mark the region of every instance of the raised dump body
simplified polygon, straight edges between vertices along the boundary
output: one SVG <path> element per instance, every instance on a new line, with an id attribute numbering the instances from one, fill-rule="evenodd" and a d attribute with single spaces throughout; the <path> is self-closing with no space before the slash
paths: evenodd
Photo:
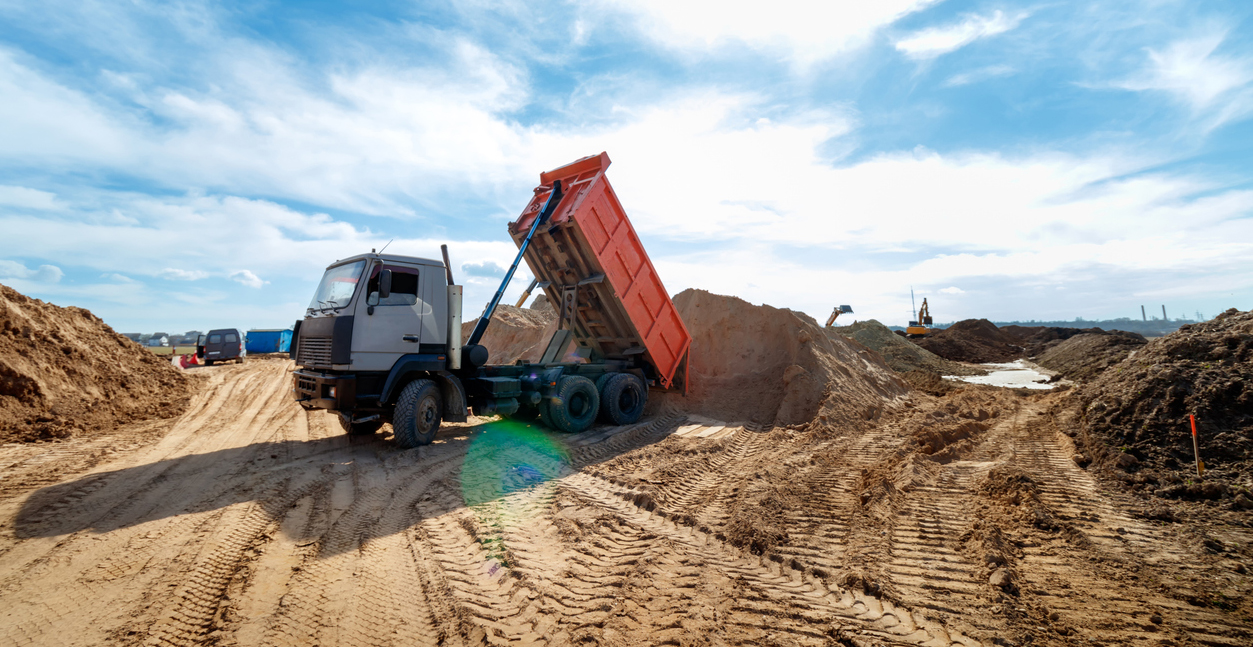
<path id="1" fill-rule="evenodd" d="M 519 247 L 552 191 L 553 181 L 560 181 L 564 195 L 550 219 L 535 233 L 525 254 L 526 262 L 539 281 L 549 283 L 543 288 L 562 319 L 561 330 L 568 330 L 580 354 L 594 362 L 603 359 L 635 360 L 652 369 L 658 387 L 672 388 L 692 340 L 604 172 L 611 163 L 606 152 L 541 174 L 541 183 L 527 207 L 508 230 Z M 560 331 L 556 340 L 564 340 Z"/>

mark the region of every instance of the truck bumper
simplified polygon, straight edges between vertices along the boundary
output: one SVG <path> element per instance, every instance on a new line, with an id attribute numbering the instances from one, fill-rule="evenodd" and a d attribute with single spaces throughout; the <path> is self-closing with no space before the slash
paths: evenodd
<path id="1" fill-rule="evenodd" d="M 293 395 L 297 402 L 306 409 L 315 408 L 339 411 L 352 409 L 356 402 L 356 375 L 335 375 L 306 370 L 295 370 L 293 374 Z"/>

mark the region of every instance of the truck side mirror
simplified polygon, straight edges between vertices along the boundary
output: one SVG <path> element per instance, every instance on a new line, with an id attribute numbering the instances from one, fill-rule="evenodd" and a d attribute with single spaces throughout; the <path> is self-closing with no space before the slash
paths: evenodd
<path id="1" fill-rule="evenodd" d="M 388 269 L 384 269 L 380 272 L 379 279 L 379 287 L 378 292 L 380 300 L 387 299 L 390 295 L 392 283 L 392 270 Z"/>

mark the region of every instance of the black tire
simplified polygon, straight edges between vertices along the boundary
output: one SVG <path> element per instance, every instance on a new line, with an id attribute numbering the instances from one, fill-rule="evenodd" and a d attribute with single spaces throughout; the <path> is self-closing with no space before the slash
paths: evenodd
<path id="1" fill-rule="evenodd" d="M 600 399 L 594 383 L 586 377 L 574 375 L 563 377 L 558 383 L 555 397 L 549 401 L 547 408 L 549 426 L 556 430 L 571 433 L 579 433 L 590 427 L 596 418 Z"/>
<path id="2" fill-rule="evenodd" d="M 204 359 L 204 365 L 207 366 L 211 366 L 213 365 L 215 360 L 210 360 L 206 359 L 205 361 Z"/>
<path id="3" fill-rule="evenodd" d="M 602 423 L 612 424 L 612 421 L 608 417 L 603 404 L 605 401 L 605 388 L 610 379 L 616 376 L 618 373 L 606 373 L 598 377 L 595 382 L 596 388 L 602 404 L 598 413 L 597 419 Z"/>
<path id="4" fill-rule="evenodd" d="M 348 435 L 357 436 L 366 436 L 375 434 L 381 427 L 384 422 L 380 419 L 376 419 L 371 421 L 354 423 L 351 422 L 343 416 L 338 416 L 341 426 Z"/>
<path id="5" fill-rule="evenodd" d="M 639 378 L 629 373 L 620 373 L 614 375 L 606 384 L 600 405 L 602 416 L 606 421 L 616 425 L 634 424 L 642 417 L 647 402 L 648 392 Z"/>
<path id="6" fill-rule="evenodd" d="M 435 437 L 442 419 L 442 411 L 440 391 L 433 381 L 426 379 L 418 379 L 407 384 L 401 392 L 393 414 L 393 426 L 395 441 L 401 448 L 413 448 L 430 444 Z"/>

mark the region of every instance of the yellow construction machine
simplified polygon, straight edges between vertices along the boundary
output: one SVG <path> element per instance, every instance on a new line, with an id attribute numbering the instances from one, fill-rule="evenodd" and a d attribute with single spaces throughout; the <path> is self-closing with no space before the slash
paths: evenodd
<path id="1" fill-rule="evenodd" d="M 825 324 L 826 327 L 832 327 L 839 315 L 846 313 L 852 313 L 853 311 L 850 305 L 841 305 L 836 307 Z"/>
<path id="2" fill-rule="evenodd" d="M 906 335 L 910 337 L 924 337 L 931 332 L 931 327 L 933 319 L 929 312 L 928 302 L 925 297 L 923 303 L 917 314 L 917 321 L 909 321 L 909 325 L 906 329 Z M 913 296 L 911 289 L 911 301 Z"/>

